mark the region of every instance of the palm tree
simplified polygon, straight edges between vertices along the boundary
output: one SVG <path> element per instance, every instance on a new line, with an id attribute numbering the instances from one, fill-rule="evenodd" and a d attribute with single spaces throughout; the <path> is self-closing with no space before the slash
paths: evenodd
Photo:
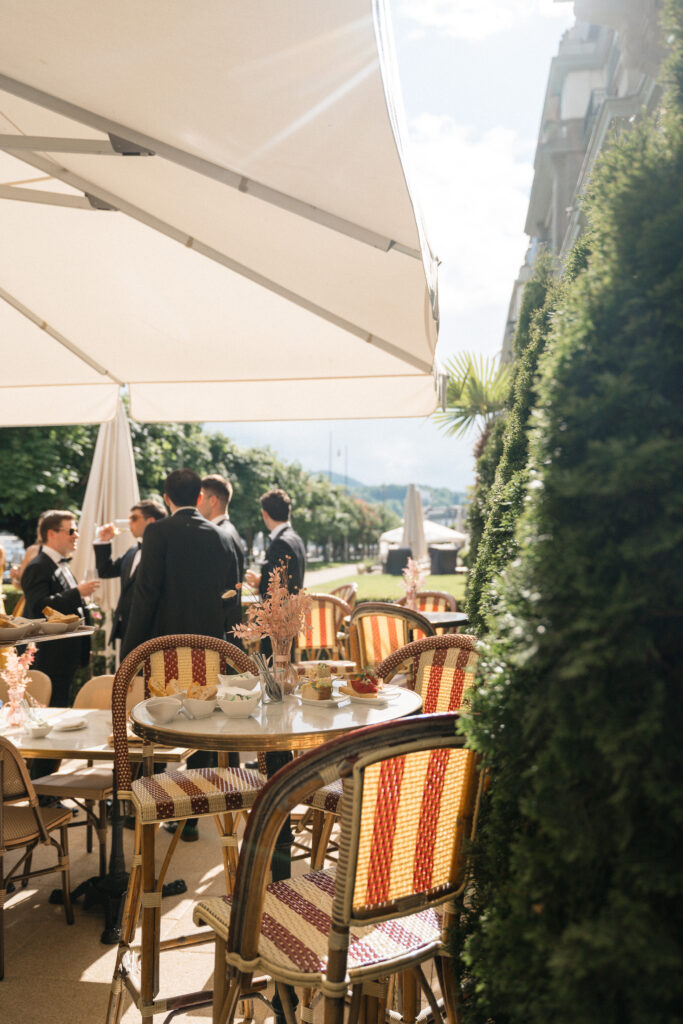
<path id="1" fill-rule="evenodd" d="M 448 377 L 446 400 L 446 409 L 433 414 L 434 421 L 442 427 L 447 435 L 455 437 L 463 436 L 473 425 L 480 426 L 480 437 L 477 443 L 479 448 L 493 422 L 505 407 L 510 385 L 510 365 L 498 363 L 494 358 L 478 356 L 470 353 L 461 353 L 447 362 L 445 367 Z"/>

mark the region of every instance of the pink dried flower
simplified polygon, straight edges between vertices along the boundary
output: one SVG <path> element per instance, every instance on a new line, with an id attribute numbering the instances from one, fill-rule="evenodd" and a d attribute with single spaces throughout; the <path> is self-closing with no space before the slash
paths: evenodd
<path id="1" fill-rule="evenodd" d="M 250 606 L 247 611 L 247 622 L 234 628 L 233 633 L 241 639 L 254 640 L 269 636 L 274 646 L 287 640 L 291 641 L 302 629 L 307 615 L 312 606 L 312 600 L 304 590 L 294 594 L 290 593 L 286 584 L 286 568 L 280 565 L 270 573 L 267 594 L 261 603 Z"/>

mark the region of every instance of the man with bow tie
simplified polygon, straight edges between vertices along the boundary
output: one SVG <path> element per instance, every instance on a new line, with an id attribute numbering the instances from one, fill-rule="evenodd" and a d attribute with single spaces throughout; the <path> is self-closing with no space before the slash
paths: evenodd
<path id="1" fill-rule="evenodd" d="M 137 569 L 141 558 L 142 538 L 147 526 L 166 517 L 165 509 L 157 502 L 149 500 L 139 502 L 132 507 L 129 514 L 129 529 L 136 542 L 120 557 L 114 560 L 111 556 L 111 542 L 115 533 L 114 524 L 106 524 L 98 530 L 98 539 L 94 545 L 96 564 L 98 576 L 103 579 L 120 577 L 121 581 L 120 597 L 115 610 L 109 643 L 113 644 L 115 640 L 123 640 L 127 628 L 133 600 Z"/>
<path id="2" fill-rule="evenodd" d="M 41 550 L 27 565 L 22 576 L 22 586 L 26 600 L 24 614 L 27 618 L 39 618 L 43 616 L 43 609 L 47 606 L 65 614 L 79 614 L 89 621 L 86 603 L 98 585 L 98 580 L 77 582 L 67 565 L 78 541 L 78 531 L 73 513 L 61 510 L 50 510 L 42 516 L 39 528 Z M 52 704 L 56 706 L 68 706 L 70 702 L 70 688 L 76 668 L 88 664 L 90 652 L 90 638 L 61 640 L 51 643 L 38 644 L 33 667 L 46 673 L 52 681 Z"/>

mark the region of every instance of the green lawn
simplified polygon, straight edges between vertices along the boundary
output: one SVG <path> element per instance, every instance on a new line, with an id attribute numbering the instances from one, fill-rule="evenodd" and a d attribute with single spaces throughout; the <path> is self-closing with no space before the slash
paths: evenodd
<path id="1" fill-rule="evenodd" d="M 327 593 L 331 590 L 345 583 L 358 583 L 357 601 L 375 600 L 380 601 L 393 601 L 403 596 L 404 590 L 401 576 L 378 574 L 355 574 L 328 583 L 315 585 L 309 588 L 311 591 Z M 439 590 L 454 594 L 460 608 L 464 607 L 464 598 L 466 574 L 449 574 L 447 575 L 430 575 L 423 585 L 423 590 Z"/>

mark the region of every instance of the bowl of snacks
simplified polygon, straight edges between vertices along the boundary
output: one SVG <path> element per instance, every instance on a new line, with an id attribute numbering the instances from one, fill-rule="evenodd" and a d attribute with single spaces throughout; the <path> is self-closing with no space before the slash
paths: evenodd
<path id="1" fill-rule="evenodd" d="M 245 718 L 258 706 L 261 700 L 260 690 L 254 690 L 237 687 L 229 689 L 223 689 L 216 699 L 221 711 L 230 717 Z"/>
<path id="2" fill-rule="evenodd" d="M 217 686 L 193 682 L 188 688 L 187 693 L 182 702 L 184 710 L 193 718 L 198 719 L 209 717 L 216 708 L 216 702 Z"/>
<path id="3" fill-rule="evenodd" d="M 26 727 L 26 731 L 31 738 L 45 738 L 51 731 L 53 726 L 49 723 L 44 721 L 29 722 Z"/>

